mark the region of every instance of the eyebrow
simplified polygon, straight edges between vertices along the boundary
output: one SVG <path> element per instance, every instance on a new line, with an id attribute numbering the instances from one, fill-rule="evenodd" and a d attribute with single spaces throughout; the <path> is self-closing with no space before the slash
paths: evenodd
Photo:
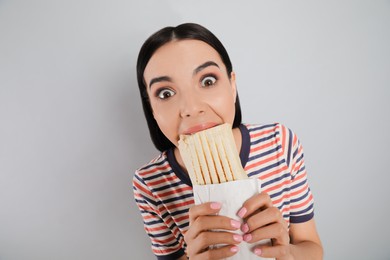
<path id="1" fill-rule="evenodd" d="M 212 61 L 207 61 L 199 66 L 194 70 L 193 75 L 197 74 L 198 73 L 204 69 L 210 66 L 215 66 L 219 68 L 218 64 Z M 149 85 L 149 90 L 153 84 L 160 82 L 164 82 L 164 81 L 168 82 L 172 82 L 172 79 L 168 76 L 160 76 L 162 77 L 157 77 L 150 80 Z"/>
<path id="2" fill-rule="evenodd" d="M 199 66 L 195 69 L 193 74 L 195 75 L 195 74 L 199 73 L 199 72 L 207 67 L 211 66 L 215 66 L 219 68 L 218 64 L 214 63 L 216 62 L 210 61 L 208 61 Z"/>
<path id="3" fill-rule="evenodd" d="M 157 77 L 150 80 L 149 87 L 150 89 L 152 85 L 152 84 L 165 81 L 170 82 L 172 82 L 172 79 L 170 77 L 166 76 L 160 76 L 162 77 Z"/>

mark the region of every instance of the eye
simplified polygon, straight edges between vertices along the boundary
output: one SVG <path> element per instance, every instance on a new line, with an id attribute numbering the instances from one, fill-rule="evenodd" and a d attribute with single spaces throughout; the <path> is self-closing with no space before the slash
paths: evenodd
<path id="1" fill-rule="evenodd" d="M 162 90 L 158 90 L 156 94 L 157 97 L 163 100 L 171 97 L 176 94 L 175 93 L 173 90 L 167 89 L 160 89 Z"/>
<path id="2" fill-rule="evenodd" d="M 209 87 L 214 85 L 217 79 L 215 78 L 217 77 L 211 76 L 207 76 L 203 78 L 201 82 L 202 87 Z"/>

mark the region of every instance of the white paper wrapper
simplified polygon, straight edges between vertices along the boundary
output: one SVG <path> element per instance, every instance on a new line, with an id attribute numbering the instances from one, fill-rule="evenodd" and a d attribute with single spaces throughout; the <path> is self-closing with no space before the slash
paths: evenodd
<path id="1" fill-rule="evenodd" d="M 261 185 L 259 179 L 247 179 L 243 180 L 240 180 L 218 184 L 202 185 L 194 185 L 193 188 L 194 198 L 195 204 L 199 204 L 207 202 L 218 202 L 222 203 L 222 207 L 220 211 L 220 215 L 224 215 L 242 222 L 242 220 L 236 214 L 246 200 L 258 193 L 261 192 Z M 234 260 L 253 259 L 271 259 L 269 258 L 261 258 L 253 253 L 253 249 L 256 245 L 270 243 L 270 240 L 264 240 L 257 243 L 251 244 L 244 241 L 239 244 L 240 249 L 234 256 L 226 259 Z M 242 233 L 239 229 L 237 232 Z"/>

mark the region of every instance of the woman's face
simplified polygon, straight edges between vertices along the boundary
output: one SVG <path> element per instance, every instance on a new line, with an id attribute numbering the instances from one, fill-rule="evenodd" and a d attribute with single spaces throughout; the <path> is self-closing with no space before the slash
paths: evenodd
<path id="1" fill-rule="evenodd" d="M 230 80 L 227 74 L 226 68 L 217 51 L 203 41 L 195 40 L 180 40 L 170 42 L 162 46 L 153 54 L 146 67 L 144 73 L 144 77 L 149 98 L 154 117 L 165 136 L 177 147 L 180 134 L 190 134 L 224 123 L 228 123 L 233 124 L 235 113 L 236 87 L 235 78 L 233 71 Z"/>

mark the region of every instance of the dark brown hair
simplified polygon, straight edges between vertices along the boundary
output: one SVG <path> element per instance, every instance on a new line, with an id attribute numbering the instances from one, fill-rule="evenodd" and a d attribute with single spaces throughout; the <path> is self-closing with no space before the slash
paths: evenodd
<path id="1" fill-rule="evenodd" d="M 218 52 L 226 68 L 229 79 L 231 77 L 232 67 L 231 61 L 225 48 L 216 36 L 203 26 L 192 23 L 186 23 L 176 26 L 178 27 L 166 27 L 156 32 L 148 38 L 142 46 L 139 53 L 137 61 L 137 79 L 144 112 L 151 138 L 156 148 L 162 152 L 175 146 L 162 132 L 153 116 L 152 108 L 151 108 L 144 78 L 144 71 L 150 59 L 157 49 L 165 44 L 174 40 L 194 39 L 202 41 L 208 44 Z M 241 123 L 241 110 L 238 95 L 237 96 L 235 106 L 235 116 L 233 124 L 233 128 L 238 127 Z"/>

